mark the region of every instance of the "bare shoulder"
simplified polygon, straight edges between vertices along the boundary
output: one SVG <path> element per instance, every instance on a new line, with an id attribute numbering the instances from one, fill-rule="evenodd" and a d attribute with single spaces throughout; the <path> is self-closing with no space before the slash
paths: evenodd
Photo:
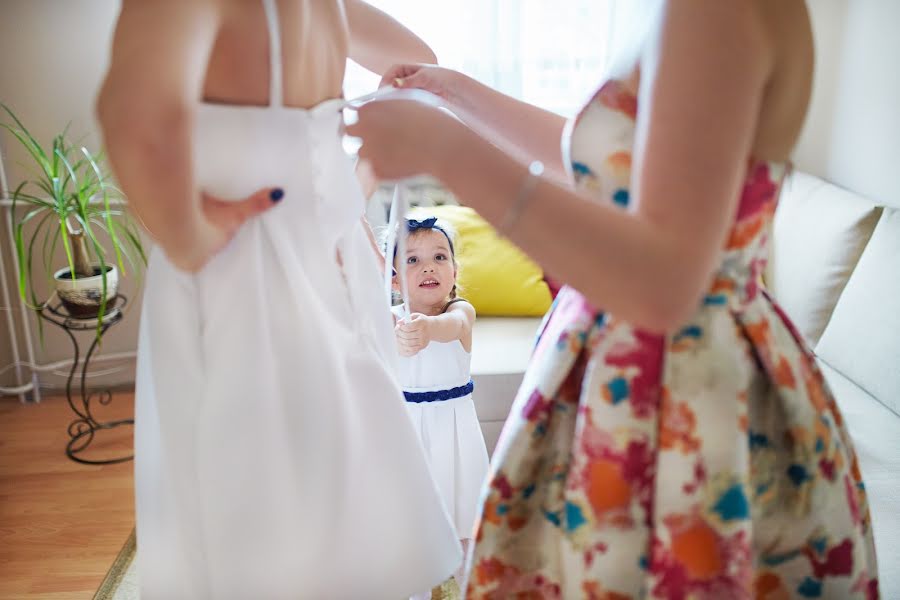
<path id="1" fill-rule="evenodd" d="M 748 151 L 756 158 L 777 161 L 788 160 L 802 128 L 811 95 L 814 57 L 812 32 L 805 0 L 700 0 L 692 2 L 665 0 L 659 4 L 661 10 L 655 35 L 651 35 L 640 71 L 651 72 L 657 66 L 656 75 L 684 82 L 694 77 L 712 75 L 693 87 L 713 86 L 721 90 L 731 90 L 758 97 L 753 135 Z"/>

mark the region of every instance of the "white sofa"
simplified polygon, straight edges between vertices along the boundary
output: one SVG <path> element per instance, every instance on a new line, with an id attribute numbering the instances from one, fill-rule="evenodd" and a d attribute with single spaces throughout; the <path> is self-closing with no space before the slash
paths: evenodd
<path id="1" fill-rule="evenodd" d="M 868 490 L 879 560 L 882 598 L 900 600 L 900 447 L 900 208 L 888 208 L 798 171 L 785 184 L 773 228 L 772 256 L 766 278 L 771 292 L 809 342 L 841 408 L 856 447 Z M 475 400 L 488 448 L 492 451 L 528 361 L 539 319 L 480 318 L 475 324 L 472 370 L 476 385 Z"/>
<path id="2" fill-rule="evenodd" d="M 882 599 L 900 598 L 900 454 L 900 198 L 895 198 L 892 208 L 840 188 L 808 174 L 796 172 L 785 184 L 773 227 L 772 254 L 767 279 L 769 289 L 813 348 L 824 375 L 831 387 L 853 439 L 868 492 L 879 562 Z"/>
<path id="3" fill-rule="evenodd" d="M 488 451 L 492 453 L 503 424 L 509 412 L 511 404 L 520 384 L 531 353 L 541 318 L 531 318 L 481 317 L 476 320 L 473 332 L 472 363 L 472 378 L 475 384 L 474 400 Z"/>

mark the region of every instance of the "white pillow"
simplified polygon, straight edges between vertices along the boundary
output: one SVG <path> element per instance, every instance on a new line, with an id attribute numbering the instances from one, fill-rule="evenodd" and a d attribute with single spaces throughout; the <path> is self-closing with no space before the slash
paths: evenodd
<path id="1" fill-rule="evenodd" d="M 841 296 L 815 351 L 821 358 L 895 412 L 900 414 L 900 209 L 886 209 Z"/>
<path id="2" fill-rule="evenodd" d="M 826 326 L 836 303 L 878 220 L 882 209 L 872 202 L 811 175 L 795 171 L 784 183 L 774 219 L 769 266 L 765 276 L 767 287 L 811 346 L 815 346 Z"/>

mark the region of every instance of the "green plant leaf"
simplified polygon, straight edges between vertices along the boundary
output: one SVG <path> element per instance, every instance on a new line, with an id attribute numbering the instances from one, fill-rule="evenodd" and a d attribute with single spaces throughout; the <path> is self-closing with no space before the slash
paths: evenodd
<path id="1" fill-rule="evenodd" d="M 69 234 L 67 227 L 67 223 L 62 219 L 60 222 L 60 228 L 61 234 L 70 272 L 70 277 L 75 282 L 76 278 L 74 259 L 70 245 Z"/>
<path id="2" fill-rule="evenodd" d="M 28 182 L 22 182 L 13 194 L 16 196 L 18 201 L 33 205 L 41 206 L 52 211 L 55 205 L 43 199 L 20 191 Z"/>
<path id="3" fill-rule="evenodd" d="M 40 233 L 48 219 L 55 216 L 53 212 L 43 211 L 45 214 L 37 224 L 32 234 L 28 245 L 27 262 L 27 268 L 29 275 L 32 271 L 33 259 L 33 254 L 35 243 L 40 235 Z M 30 283 L 32 302 L 35 307 L 39 306 L 42 302 L 37 298 L 38 297 L 32 280 Z"/>
<path id="4" fill-rule="evenodd" d="M 80 221 L 83 229 L 91 242 L 97 255 L 100 264 L 102 288 L 101 295 L 101 300 L 98 314 L 97 325 L 97 337 L 98 343 L 102 343 L 101 337 L 102 333 L 102 320 L 106 313 L 107 301 L 108 279 L 107 266 L 104 256 L 105 252 L 93 233 L 88 221 Z"/>
<path id="5" fill-rule="evenodd" d="M 18 284 L 20 295 L 23 301 L 26 301 L 26 269 L 24 265 L 24 243 L 22 234 L 23 226 L 19 223 L 14 223 L 14 243 L 17 260 L 17 264 L 19 265 Z M 11 207 L 12 215 L 16 214 L 18 198 L 19 193 L 27 182 L 22 182 L 17 187 L 12 197 Z"/>
<path id="6" fill-rule="evenodd" d="M 47 156 L 42 147 L 9 107 L 4 103 L 0 102 L 0 106 L 13 120 L 18 127 L 18 130 L 6 124 L 0 124 L 3 127 L 15 135 L 32 155 L 39 164 L 43 165 L 48 164 Z M 23 135 L 27 139 L 21 139 Z"/>
<path id="7" fill-rule="evenodd" d="M 64 217 L 67 213 L 67 203 L 62 182 L 59 177 L 53 177 L 50 182 L 52 186 L 52 190 L 51 197 L 54 202 L 61 217 Z"/>
<path id="8" fill-rule="evenodd" d="M 148 260 L 144 248 L 139 235 L 135 230 L 133 224 L 129 220 L 128 226 L 124 227 L 123 228 L 133 246 L 138 252 L 144 265 L 147 266 Z"/>
<path id="9" fill-rule="evenodd" d="M 52 164 L 47 160 L 46 155 L 41 147 L 29 137 L 27 133 L 10 127 L 5 124 L 0 124 L 3 127 L 15 136 L 26 149 L 36 163 L 43 169 L 45 176 L 50 177 L 52 173 Z"/>
<path id="10" fill-rule="evenodd" d="M 57 150 L 56 153 L 60 159 L 69 175 L 69 179 L 75 187 L 75 192 L 73 196 L 79 211 L 82 215 L 89 200 L 89 198 L 84 195 L 84 187 L 77 176 L 71 164 L 64 154 Z"/>
<path id="11" fill-rule="evenodd" d="M 53 203 L 57 203 L 56 192 L 52 184 L 52 180 L 47 181 L 47 180 L 41 179 L 32 181 L 32 183 L 42 190 L 46 195 L 45 200 Z"/>
<path id="12" fill-rule="evenodd" d="M 39 308 L 40 302 L 36 300 L 36 295 L 34 292 L 33 285 L 29 286 L 30 279 L 28 275 L 31 271 L 32 262 L 31 245 L 33 238 L 29 242 L 27 251 L 24 239 L 24 230 L 25 220 L 16 223 L 14 230 L 14 239 L 17 259 L 19 267 L 18 280 L 19 291 L 21 299 L 29 308 L 34 309 Z M 31 295 L 32 301 L 29 305 L 28 298 Z"/>
<path id="13" fill-rule="evenodd" d="M 125 261 L 134 272 L 139 272 L 138 266 L 129 250 L 130 244 L 126 239 L 126 243 L 121 244 L 119 249 L 125 259 Z M 90 220 L 93 225 L 106 233 L 108 237 L 112 237 L 109 233 L 105 223 L 98 218 L 92 217 Z M 116 222 L 112 220 L 113 226 L 114 227 L 118 226 Z M 124 277 L 125 273 L 124 269 L 120 269 Z"/>
<path id="14" fill-rule="evenodd" d="M 115 196 L 119 198 L 124 198 L 125 196 L 124 192 L 116 186 L 107 182 L 106 185 L 107 189 L 114 192 Z M 109 180 L 107 175 L 104 179 L 105 181 Z"/>
<path id="15" fill-rule="evenodd" d="M 45 268 L 47 275 L 48 281 L 52 281 L 54 279 L 55 267 L 51 262 L 58 246 L 61 236 L 53 232 L 57 230 L 53 227 L 47 227 L 47 235 L 52 240 L 49 252 L 47 250 L 47 240 L 45 237 L 43 249 L 45 264 Z"/>
<path id="16" fill-rule="evenodd" d="M 105 303 L 108 286 L 106 269 L 114 251 L 116 263 L 124 276 L 126 264 L 140 276 L 139 262 L 146 266 L 147 260 L 140 237 L 133 232 L 134 224 L 128 211 L 114 207 L 124 202 L 124 193 L 109 180 L 108 170 L 102 165 L 104 153 L 91 154 L 79 139 L 74 145 L 69 138 L 70 124 L 46 146 L 41 145 L 7 105 L 0 103 L 11 122 L 0 124 L 7 131 L 24 147 L 32 162 L 24 167 L 33 175 L 18 187 L 13 202 L 15 215 L 18 202 L 32 207 L 14 226 L 14 244 L 18 262 L 22 267 L 19 279 L 20 292 L 24 302 L 30 296 L 32 305 L 39 303 L 32 278 L 35 256 L 40 247 L 42 267 L 48 280 L 52 281 L 56 265 L 52 264 L 60 239 L 64 248 L 70 277 L 76 279 L 74 250 L 72 237 L 76 223 L 81 227 L 90 254 L 95 254 L 103 270 L 103 302 L 101 318 L 106 309 Z M 98 318 L 98 333 L 103 322 Z"/>
<path id="17" fill-rule="evenodd" d="M 115 229 L 112 223 L 112 218 L 110 212 L 110 204 L 109 197 L 103 184 L 104 180 L 99 167 L 85 147 L 82 147 L 82 151 L 94 172 L 100 185 L 100 189 L 103 196 L 104 211 L 107 224 L 107 232 L 110 237 L 116 256 L 116 261 L 124 277 L 126 274 L 120 249 L 121 243 L 116 234 Z"/>
<path id="18" fill-rule="evenodd" d="M 132 240 L 129 237 L 131 233 L 126 230 L 124 231 L 126 243 L 122 243 L 121 250 L 130 266 L 136 273 L 140 272 L 139 266 L 136 262 L 129 248 L 140 252 L 140 246 L 135 247 Z M 121 229 L 124 227 L 113 220 L 113 229 Z"/>
<path id="19" fill-rule="evenodd" d="M 23 301 L 27 300 L 26 281 L 27 266 L 25 262 L 25 248 L 23 236 L 23 227 L 18 223 L 14 229 L 14 242 L 19 269 L 18 278 L 18 284 L 20 295 Z"/>
<path id="20" fill-rule="evenodd" d="M 48 281 L 52 279 L 53 272 L 50 263 L 52 259 L 51 251 L 49 248 L 50 240 L 50 236 L 54 229 L 53 227 L 47 227 L 43 229 L 42 254 L 42 260 L 45 276 Z M 54 236 L 53 239 L 58 239 L 58 236 Z"/>
<path id="21" fill-rule="evenodd" d="M 15 220 L 15 223 L 23 225 L 28 222 L 34 218 L 38 215 L 43 213 L 47 213 L 51 217 L 54 213 L 43 207 L 38 207 L 40 208 L 35 208 L 28 212 L 23 218 L 19 220 Z"/>
<path id="22" fill-rule="evenodd" d="M 53 172 L 56 177 L 60 174 L 59 152 L 61 147 L 63 147 L 64 141 L 61 135 L 57 135 L 52 140 L 51 163 Z M 66 188 L 68 184 L 68 177 L 64 174 L 62 181 L 62 189 Z"/>

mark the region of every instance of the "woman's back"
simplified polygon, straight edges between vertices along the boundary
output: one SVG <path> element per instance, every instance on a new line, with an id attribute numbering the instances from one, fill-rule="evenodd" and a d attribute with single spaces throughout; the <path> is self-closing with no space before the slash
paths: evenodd
<path id="1" fill-rule="evenodd" d="M 276 207 L 243 222 L 228 243 L 198 271 L 187 275 L 157 249 L 151 256 L 142 315 L 136 395 L 135 474 L 142 596 L 158 598 L 400 598 L 440 583 L 461 560 L 454 528 L 444 511 L 406 411 L 396 379 L 391 321 L 372 252 L 360 221 L 364 204 L 350 159 L 342 149 L 340 83 L 347 54 L 347 30 L 342 1 L 229 0 L 216 5 L 197 1 L 178 8 L 208 12 L 168 24 L 186 37 L 187 56 L 164 56 L 187 63 L 197 96 L 180 93 L 190 115 L 190 184 L 219 200 L 239 201 L 260 189 L 278 185 L 282 192 Z M 211 51 L 200 53 L 198 35 Z M 205 74 L 202 98 L 198 81 Z"/>
<path id="2" fill-rule="evenodd" d="M 228 0 L 216 5 L 215 22 L 209 39 L 212 43 L 205 70 L 202 101 L 197 104 L 193 122 L 194 176 L 200 190 L 223 200 L 238 201 L 275 184 L 289 197 L 277 214 L 260 215 L 259 219 L 274 224 L 289 222 L 316 228 L 314 213 L 322 212 L 321 175 L 342 164 L 347 172 L 338 180 L 344 184 L 354 181 L 340 141 L 341 113 L 341 81 L 347 56 L 348 36 L 342 1 L 268 0 L 253 2 Z M 359 219 L 356 203 L 339 202 L 327 211 L 328 228 L 338 236 Z"/>
<path id="3" fill-rule="evenodd" d="M 773 67 L 763 98 L 752 151 L 752 156 L 765 160 L 781 162 L 788 160 L 799 136 L 806 116 L 812 90 L 814 59 L 813 38 L 807 9 L 804 0 L 764 0 L 757 3 L 757 8 L 774 57 Z"/>
<path id="4" fill-rule="evenodd" d="M 804 0 L 756 0 L 742 3 L 742 19 L 751 26 L 738 28 L 740 33 L 718 30 L 716 17 L 708 12 L 699 14 L 690 25 L 696 31 L 715 29 L 721 34 L 717 43 L 738 46 L 746 52 L 758 52 L 762 54 L 760 61 L 765 65 L 765 87 L 759 98 L 757 119 L 754 124 L 750 155 L 759 160 L 779 163 L 788 161 L 801 131 L 806 116 L 812 89 L 814 54 L 812 33 L 807 9 Z M 662 11 L 668 10 L 668 3 L 648 0 L 627 7 L 617 19 L 615 27 L 624 33 L 612 40 L 613 52 L 612 77 L 621 79 L 632 95 L 638 96 L 642 78 L 641 70 L 648 65 L 639 58 L 641 54 L 655 55 L 653 49 L 643 48 L 649 43 L 661 43 L 653 35 L 665 36 L 670 30 L 657 31 L 653 24 L 663 21 Z M 695 67 L 671 56 L 661 55 L 650 61 L 650 66 L 656 70 L 655 79 L 674 79 L 685 85 L 703 87 L 705 83 L 694 81 Z M 716 94 L 739 93 L 735 90 L 717 89 Z M 736 68 L 723 62 L 719 65 L 724 69 Z M 693 43 L 683 39 L 679 43 Z"/>
<path id="5" fill-rule="evenodd" d="M 281 37 L 281 62 L 283 66 L 284 106 L 309 108 L 327 99 L 340 97 L 345 66 L 349 48 L 347 17 L 342 0 L 277 0 Z M 270 65 L 268 32 L 263 3 L 243 0 L 222 0 L 219 4 L 219 23 L 214 45 L 209 58 L 203 90 L 203 98 L 208 102 L 267 106 L 272 101 L 269 97 Z"/>

